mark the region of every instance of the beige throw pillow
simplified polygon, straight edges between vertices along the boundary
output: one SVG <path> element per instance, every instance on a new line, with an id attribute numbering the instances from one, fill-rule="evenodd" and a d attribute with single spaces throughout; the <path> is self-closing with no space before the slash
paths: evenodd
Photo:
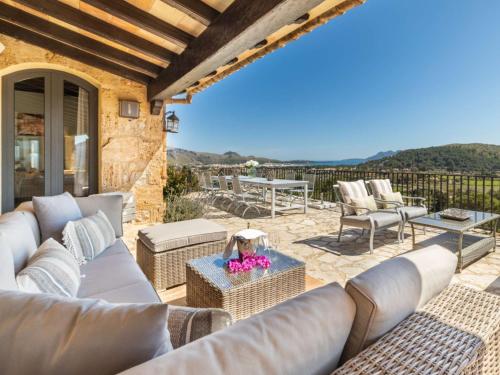
<path id="1" fill-rule="evenodd" d="M 391 193 L 381 193 L 381 199 L 385 201 L 397 202 L 403 204 L 403 200 L 402 196 L 400 192 L 393 192 Z M 397 205 L 388 203 L 384 203 L 383 206 L 385 208 L 393 208 Z"/>
<path id="2" fill-rule="evenodd" d="M 45 294 L 34 294 L 22 292 L 0 291 L 0 315 L 2 323 L 0 327 L 0 374 L 73 374 L 116 374 L 172 350 L 167 324 L 168 314 L 168 306 L 164 304 L 110 304 L 101 300 L 68 298 Z"/>
<path id="3" fill-rule="evenodd" d="M 375 200 L 373 196 L 371 194 L 370 196 L 358 198 L 351 198 L 351 204 L 355 207 L 354 212 L 355 210 L 356 215 L 363 215 L 368 213 L 367 209 L 371 211 L 376 211 L 377 209 L 377 205 Z"/>

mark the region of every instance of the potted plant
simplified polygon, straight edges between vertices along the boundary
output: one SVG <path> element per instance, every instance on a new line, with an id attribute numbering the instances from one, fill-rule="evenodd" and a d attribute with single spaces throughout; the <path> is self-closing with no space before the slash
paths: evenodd
<path id="1" fill-rule="evenodd" d="M 260 164 L 256 161 L 254 160 L 250 160 L 245 163 L 245 166 L 247 170 L 247 176 L 254 177 L 256 177 L 256 167 Z"/>

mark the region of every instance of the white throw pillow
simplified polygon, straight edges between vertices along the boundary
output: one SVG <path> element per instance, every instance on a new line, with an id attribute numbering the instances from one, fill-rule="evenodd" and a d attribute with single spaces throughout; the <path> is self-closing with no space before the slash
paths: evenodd
<path id="1" fill-rule="evenodd" d="M 66 247 L 75 258 L 79 264 L 83 264 L 92 259 L 114 243 L 116 239 L 116 235 L 112 225 L 105 214 L 100 209 L 97 214 L 86 217 L 76 221 L 69 221 L 63 231 L 63 241 Z"/>
<path id="2" fill-rule="evenodd" d="M 44 242 L 29 260 L 27 267 L 21 270 L 17 275 L 16 279 L 19 290 L 26 292 L 37 293 L 46 293 L 70 297 L 76 296 L 80 285 L 80 271 L 78 263 L 75 259 L 63 246 L 51 238 Z"/>

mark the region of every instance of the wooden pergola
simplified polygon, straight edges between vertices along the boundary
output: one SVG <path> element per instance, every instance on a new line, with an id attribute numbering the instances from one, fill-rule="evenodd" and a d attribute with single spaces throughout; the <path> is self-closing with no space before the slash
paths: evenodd
<path id="1" fill-rule="evenodd" d="M 147 85 L 149 101 L 168 99 L 185 92 L 189 97 L 244 66 L 306 33 L 333 18 L 362 3 L 363 0 L 121 0 L 0 0 L 0 33 L 19 39 L 115 74 Z"/>

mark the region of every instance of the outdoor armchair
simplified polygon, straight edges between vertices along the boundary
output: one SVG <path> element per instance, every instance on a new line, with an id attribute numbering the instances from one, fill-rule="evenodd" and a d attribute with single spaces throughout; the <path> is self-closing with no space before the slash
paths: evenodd
<path id="1" fill-rule="evenodd" d="M 339 243 L 341 238 L 343 227 L 348 226 L 362 229 L 361 235 L 364 235 L 364 231 L 368 230 L 370 234 L 369 246 L 371 255 L 373 253 L 373 245 L 375 232 L 393 227 L 398 226 L 398 242 L 402 242 L 402 236 L 403 222 L 398 205 L 389 210 L 374 210 L 367 207 L 361 207 L 352 205 L 350 199 L 347 203 L 346 194 L 342 194 L 340 185 L 336 184 L 334 187 L 336 202 L 340 207 L 341 211 L 340 226 L 338 237 Z M 339 182 L 351 188 L 351 193 L 357 193 L 357 196 L 368 197 L 368 193 L 362 180 L 354 182 Z M 375 198 L 376 203 L 381 202 Z"/>
<path id="2" fill-rule="evenodd" d="M 409 196 L 401 195 L 404 203 L 398 202 L 400 209 L 399 209 L 405 224 L 408 220 L 427 215 L 428 211 L 425 205 L 425 197 Z M 382 202 L 382 204 L 394 204 L 394 201 L 386 201 L 382 199 L 384 194 L 393 193 L 392 185 L 389 179 L 374 179 L 367 181 L 366 185 L 368 190 L 372 193 L 374 197 Z"/>

